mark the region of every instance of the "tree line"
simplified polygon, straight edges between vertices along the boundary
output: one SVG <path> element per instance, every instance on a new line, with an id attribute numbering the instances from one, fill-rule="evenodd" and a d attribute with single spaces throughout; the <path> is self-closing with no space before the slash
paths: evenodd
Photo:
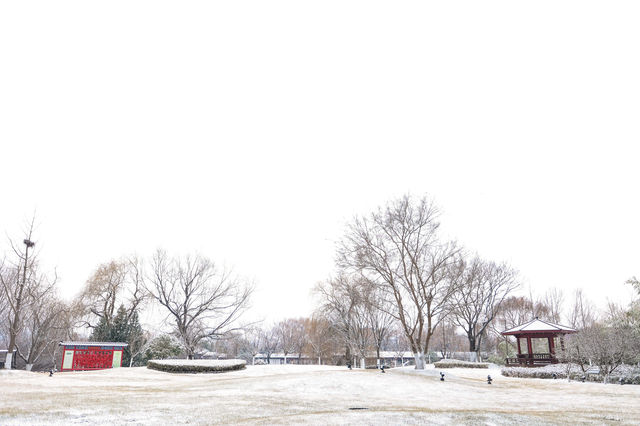
<path id="1" fill-rule="evenodd" d="M 27 227 L 22 244 L 9 239 L 9 248 L 0 261 L 0 345 L 7 347 L 5 368 L 11 368 L 14 354 L 30 369 L 39 362 L 50 368 L 55 365 L 58 342 L 65 340 L 116 341 L 129 343 L 123 354 L 123 364 L 128 365 L 140 364 L 153 355 L 183 353 L 191 359 L 203 340 L 222 338 L 238 330 L 238 320 L 248 307 L 254 284 L 201 255 L 171 256 L 159 249 L 147 259 L 132 256 L 106 262 L 98 266 L 76 297 L 67 302 L 58 296 L 56 272 L 45 273 L 39 265 L 33 220 Z M 141 311 L 153 303 L 161 308 L 163 323 L 171 332 L 167 335 L 143 330 L 139 318 Z"/>
<path id="2" fill-rule="evenodd" d="M 207 350 L 250 360 L 259 353 L 268 358 L 276 352 L 296 363 L 304 356 L 320 363 L 354 363 L 364 367 L 367 359 L 380 359 L 381 351 L 412 352 L 416 368 L 423 368 L 430 356 L 447 357 L 456 352 L 470 352 L 478 360 L 489 355 L 495 362 L 515 354 L 516 344 L 499 333 L 537 317 L 584 331 L 578 335 L 567 339 L 565 358 L 582 365 L 596 358 L 595 347 L 615 348 L 616 361 L 629 362 L 640 338 L 640 307 L 636 301 L 624 307 L 610 303 L 602 314 L 579 288 L 569 297 L 555 287 L 538 296 L 514 294 L 522 286 L 517 270 L 505 262 L 486 259 L 441 236 L 438 207 L 427 197 L 417 199 L 407 195 L 351 220 L 337 245 L 335 273 L 312 289 L 317 309 L 307 318 L 290 318 L 272 324 L 240 322 L 248 308 L 254 284 L 202 255 L 172 256 L 160 249 L 149 257 L 127 256 L 98 265 L 75 298 L 66 302 L 57 295 L 57 273 L 41 270 L 32 220 L 20 243 L 11 239 L 0 263 L 0 346 L 8 347 L 8 367 L 13 353 L 30 369 L 35 364 L 55 364 L 57 343 L 62 340 L 119 341 L 128 343 L 122 365 L 142 365 L 151 357 L 184 356 L 192 359 Z M 139 317 L 144 311 L 158 309 L 161 322 L 146 331 Z M 640 293 L 640 285 L 635 277 L 628 282 Z M 605 346 L 594 344 L 594 339 L 610 342 Z"/>

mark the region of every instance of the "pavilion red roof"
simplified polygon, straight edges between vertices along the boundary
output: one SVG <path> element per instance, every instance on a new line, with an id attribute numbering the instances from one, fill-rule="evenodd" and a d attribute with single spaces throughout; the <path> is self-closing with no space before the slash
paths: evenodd
<path id="1" fill-rule="evenodd" d="M 526 323 L 501 332 L 502 335 L 507 335 L 526 334 L 530 333 L 534 334 L 539 333 L 549 333 L 564 334 L 575 333 L 577 330 L 573 328 L 544 321 L 543 321 L 536 318 Z"/>

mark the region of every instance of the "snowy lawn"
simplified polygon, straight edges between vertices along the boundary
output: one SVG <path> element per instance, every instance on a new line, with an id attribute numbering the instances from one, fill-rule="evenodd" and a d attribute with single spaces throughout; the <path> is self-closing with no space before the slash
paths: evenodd
<path id="1" fill-rule="evenodd" d="M 124 368 L 91 372 L 58 373 L 52 377 L 42 373 L 0 371 L 0 424 L 86 423 L 115 424 L 127 423 L 262 424 L 502 424 L 640 424 L 640 386 L 570 382 L 563 380 L 524 379 L 501 376 L 499 369 L 445 369 L 445 383 L 439 380 L 439 370 L 432 368 L 419 372 L 410 368 L 390 369 L 384 375 L 377 370 L 348 370 L 344 367 L 290 366 L 249 366 L 245 369 L 221 374 L 172 374 L 141 368 Z M 486 383 L 487 373 L 495 380 L 491 386 Z"/>

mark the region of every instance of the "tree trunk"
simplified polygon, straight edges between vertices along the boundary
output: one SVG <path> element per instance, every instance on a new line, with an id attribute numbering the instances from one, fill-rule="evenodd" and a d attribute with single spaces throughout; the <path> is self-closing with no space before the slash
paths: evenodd
<path id="1" fill-rule="evenodd" d="M 4 368 L 7 369 L 11 369 L 12 363 L 13 353 L 11 352 L 7 352 L 5 360 Z"/>
<path id="2" fill-rule="evenodd" d="M 364 357 L 362 357 L 361 360 L 361 368 L 364 369 L 366 368 L 366 362 Z"/>
<path id="3" fill-rule="evenodd" d="M 26 364 L 25 366 L 25 370 L 28 371 L 32 371 L 33 365 L 34 364 Z"/>
<path id="4" fill-rule="evenodd" d="M 13 321 L 10 325 L 9 332 L 9 342 L 7 356 L 5 362 L 5 369 L 12 369 L 12 364 L 13 352 L 16 348 L 16 340 L 18 332 L 15 328 L 18 326 L 20 315 L 24 287 L 26 286 L 26 279 L 28 260 L 29 244 L 33 244 L 26 240 L 24 241 L 26 245 L 24 261 L 22 282 L 19 286 L 19 291 L 16 300 L 15 311 Z M 29 233 L 29 238 L 30 240 L 31 233 Z"/>
<path id="5" fill-rule="evenodd" d="M 468 333 L 469 347 L 469 352 L 477 352 L 476 345 L 476 339 L 473 335 Z"/>
<path id="6" fill-rule="evenodd" d="M 425 356 L 423 352 L 421 351 L 416 351 L 418 352 L 414 352 L 415 365 L 415 369 L 418 370 L 424 370 L 425 368 Z"/>

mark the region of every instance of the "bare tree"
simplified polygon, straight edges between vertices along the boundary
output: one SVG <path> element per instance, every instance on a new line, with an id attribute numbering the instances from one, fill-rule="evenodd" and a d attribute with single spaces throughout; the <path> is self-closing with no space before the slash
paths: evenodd
<path id="1" fill-rule="evenodd" d="M 393 302 L 393 310 L 389 312 L 402 326 L 414 355 L 417 369 L 425 369 L 425 358 L 433 332 L 444 311 L 449 309 L 450 298 L 457 288 L 450 275 L 450 266 L 456 258 L 459 250 L 454 243 L 438 243 L 436 232 L 439 226 L 437 219 L 438 211 L 426 197 L 415 203 L 409 195 L 392 202 L 366 217 L 356 217 L 350 225 L 338 251 L 338 261 L 341 266 L 355 269 L 380 286 L 388 299 Z"/>
<path id="2" fill-rule="evenodd" d="M 531 300 L 521 296 L 510 296 L 505 299 L 497 312 L 496 317 L 490 326 L 492 331 L 497 338 L 502 340 L 501 343 L 505 351 L 504 355 L 506 359 L 512 351 L 516 349 L 516 344 L 509 339 L 508 336 L 502 336 L 501 332 L 525 323 L 532 319 L 531 314 L 533 310 Z"/>
<path id="3" fill-rule="evenodd" d="M 587 328 L 593 325 L 597 319 L 596 309 L 592 302 L 588 300 L 584 294 L 582 289 L 575 289 L 574 295 L 573 304 L 569 313 L 569 321 L 572 327 L 578 329 L 578 330 Z"/>
<path id="4" fill-rule="evenodd" d="M 262 330 L 260 334 L 260 351 L 265 355 L 267 360 L 267 364 L 269 364 L 271 356 L 278 348 L 280 344 L 279 339 L 279 333 L 277 332 L 277 328 L 274 326 L 269 329 Z"/>
<path id="5" fill-rule="evenodd" d="M 388 348 L 394 353 L 395 357 L 401 359 L 401 366 L 404 365 L 405 352 L 407 352 L 410 346 L 403 329 L 396 321 L 389 332 L 388 343 Z"/>
<path id="6" fill-rule="evenodd" d="M 2 278 L 0 278 L 0 285 L 3 285 L 0 288 L 0 295 L 3 297 L 0 297 L 0 319 L 2 319 L 0 323 L 4 322 L 5 316 L 9 309 L 9 305 L 8 300 L 4 293 L 4 285 L 1 284 L 3 282 L 9 282 L 10 278 L 8 271 L 4 267 L 4 259 L 0 259 L 0 274 L 4 274 Z M 3 342 L 5 333 L 8 334 L 8 330 L 3 330 L 0 325 L 0 342 Z M 4 275 L 6 273 L 6 278 Z"/>
<path id="7" fill-rule="evenodd" d="M 306 337 L 303 320 L 301 319 L 294 319 L 287 319 L 280 322 L 275 326 L 278 334 L 280 346 L 283 352 L 285 365 L 287 362 L 287 355 L 293 353 L 297 353 L 298 362 L 300 361 L 300 357 L 306 343 Z"/>
<path id="8" fill-rule="evenodd" d="M 241 348 L 241 352 L 245 360 L 250 361 L 255 365 L 255 356 L 260 353 L 261 337 L 262 329 L 254 324 L 252 325 L 247 325 L 243 326 L 243 332 L 240 344 Z"/>
<path id="9" fill-rule="evenodd" d="M 345 358 L 347 362 L 351 363 L 351 351 L 353 319 L 354 313 L 357 303 L 359 303 L 356 285 L 353 281 L 350 276 L 344 273 L 340 273 L 336 277 L 320 283 L 316 285 L 314 291 L 320 298 L 320 305 L 319 310 L 324 317 L 330 322 L 333 333 L 337 335 L 341 343 L 345 350 Z"/>
<path id="10" fill-rule="evenodd" d="M 554 287 L 547 290 L 539 303 L 546 306 L 547 313 L 546 317 L 548 320 L 558 324 L 562 323 L 564 307 L 565 298 L 564 293 L 562 290 Z"/>
<path id="11" fill-rule="evenodd" d="M 123 305 L 127 312 L 127 322 L 133 315 L 145 302 L 148 298 L 148 293 L 144 288 L 142 260 L 136 256 L 115 260 L 99 265 L 75 300 L 76 307 L 83 317 L 81 324 L 94 329 L 101 320 L 109 328 L 112 324 L 118 306 Z"/>
<path id="12" fill-rule="evenodd" d="M 366 287 L 362 284 L 364 280 L 359 280 L 356 290 L 357 292 L 356 297 L 357 302 L 351 319 L 350 336 L 350 341 L 352 349 L 360 360 L 360 367 L 364 369 L 366 365 L 367 352 L 372 348 L 373 342 L 373 338 L 369 314 L 369 309 L 364 299 L 363 291 Z"/>
<path id="13" fill-rule="evenodd" d="M 332 347 L 333 335 L 331 331 L 331 326 L 328 320 L 324 318 L 321 314 L 316 314 L 305 321 L 306 335 L 307 333 L 309 347 L 311 351 L 311 355 L 317 358 L 318 362 L 318 366 L 322 364 L 322 358 L 329 354 Z"/>
<path id="14" fill-rule="evenodd" d="M 477 256 L 469 261 L 460 260 L 457 266 L 458 270 L 456 274 L 460 283 L 460 291 L 453 294 L 452 303 L 454 308 L 452 318 L 453 322 L 465 331 L 469 344 L 469 351 L 476 353 L 476 359 L 480 359 L 480 348 L 485 332 L 496 316 L 502 303 L 509 294 L 519 286 L 517 279 L 517 272 L 506 264 L 500 264 L 484 261 Z"/>
<path id="15" fill-rule="evenodd" d="M 389 301 L 382 292 L 380 286 L 365 281 L 362 291 L 362 297 L 367 320 L 371 333 L 371 341 L 376 352 L 377 364 L 379 367 L 381 363 L 380 354 L 381 350 L 386 341 L 393 326 L 396 322 L 394 318 L 389 312 L 393 311 L 393 307 Z"/>
<path id="16" fill-rule="evenodd" d="M 136 358 L 144 354 L 150 346 L 152 344 L 153 340 L 149 332 L 143 332 L 133 334 L 128 341 L 129 361 L 129 367 L 132 367 Z"/>
<path id="17" fill-rule="evenodd" d="M 55 347 L 57 343 L 65 337 L 67 332 L 65 320 L 65 316 L 67 311 L 65 303 L 56 297 L 54 287 L 55 281 L 48 283 L 41 282 L 34 286 L 29 288 L 27 297 L 29 301 L 25 310 L 24 327 L 17 340 L 17 354 L 25 362 L 27 370 L 31 370 L 32 367 L 51 346 Z"/>
<path id="18" fill-rule="evenodd" d="M 458 327 L 450 320 L 448 315 L 440 321 L 438 326 L 434 333 L 432 341 L 432 345 L 435 349 L 439 349 L 440 355 L 443 358 L 447 359 L 451 357 L 455 351 L 465 351 L 465 346 L 469 344 L 464 337 L 458 335 L 456 331 Z M 461 348 L 460 344 L 460 337 L 465 341 Z"/>
<path id="19" fill-rule="evenodd" d="M 634 345 L 634 333 L 629 327 L 615 327 L 594 323 L 580 331 L 575 335 L 569 336 L 566 343 L 569 360 L 580 365 L 584 371 L 587 362 L 592 362 L 598 366 L 604 383 L 608 381 L 611 374 L 619 367 L 626 362 L 634 362 L 637 355 Z"/>
<path id="20" fill-rule="evenodd" d="M 5 369 L 12 369 L 13 352 L 17 350 L 17 340 L 25 325 L 25 313 L 32 301 L 28 296 L 30 289 L 34 288 L 43 279 L 37 268 L 36 255 L 28 251 L 34 247 L 33 236 L 35 216 L 28 227 L 23 240 L 24 250 L 13 241 L 9 240 L 13 255 L 7 260 L 3 260 L 0 266 L 0 290 L 5 298 L 5 302 L 8 307 L 5 311 L 8 325 L 8 350 L 5 360 Z"/>
<path id="21" fill-rule="evenodd" d="M 300 363 L 301 357 L 309 341 L 308 335 L 306 331 L 305 322 L 305 318 L 300 318 L 296 319 L 290 320 L 291 325 L 290 326 L 293 330 L 291 344 L 291 348 L 297 355 L 298 364 Z"/>
<path id="22" fill-rule="evenodd" d="M 175 334 L 184 346 L 188 356 L 191 360 L 200 341 L 205 338 L 218 338 L 239 328 L 234 326 L 235 322 L 247 309 L 253 286 L 241 281 L 226 270 L 221 270 L 210 260 L 200 256 L 180 258 L 170 258 L 163 250 L 158 250 L 153 257 L 151 264 L 151 271 L 148 278 L 148 291 L 157 302 L 166 309 L 168 318 L 173 322 Z"/>

